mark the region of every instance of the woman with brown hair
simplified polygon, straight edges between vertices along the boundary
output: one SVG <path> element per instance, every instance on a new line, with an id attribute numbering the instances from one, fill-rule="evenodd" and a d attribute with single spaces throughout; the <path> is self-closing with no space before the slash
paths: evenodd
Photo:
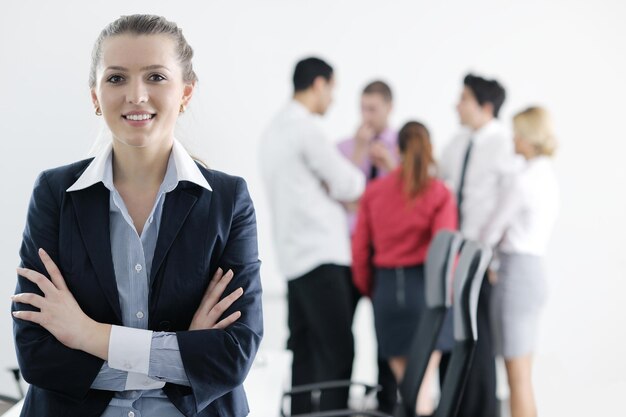
<path id="1" fill-rule="evenodd" d="M 115 417 L 244 416 L 250 414 L 242 384 L 253 362 L 263 332 L 260 277 L 255 212 L 244 180 L 205 167 L 195 161 L 174 136 L 176 123 L 189 105 L 198 80 L 192 66 L 193 51 L 178 26 L 162 17 L 150 15 L 122 16 L 104 28 L 93 47 L 90 87 L 94 113 L 104 119 L 112 138 L 95 157 L 44 171 L 37 177 L 29 206 L 20 253 L 17 284 L 12 306 L 16 352 L 22 374 L 30 386 L 20 415 L 24 417 L 92 416 Z"/>
<path id="2" fill-rule="evenodd" d="M 423 124 L 412 121 L 405 124 L 399 133 L 398 141 L 402 162 L 400 166 L 386 177 L 370 182 L 360 202 L 357 224 L 352 243 L 353 257 L 353 279 L 360 292 L 372 298 L 376 331 L 381 357 L 388 359 L 395 378 L 399 381 L 403 378 L 406 365 L 406 359 L 413 335 L 425 306 L 424 293 L 424 263 L 430 242 L 440 229 L 457 229 L 457 210 L 454 198 L 443 182 L 434 177 L 435 166 L 429 132 Z M 421 389 L 417 406 L 419 414 L 433 412 L 429 389 Z M 422 386 L 429 387 L 438 361 L 434 358 L 430 364 Z"/>

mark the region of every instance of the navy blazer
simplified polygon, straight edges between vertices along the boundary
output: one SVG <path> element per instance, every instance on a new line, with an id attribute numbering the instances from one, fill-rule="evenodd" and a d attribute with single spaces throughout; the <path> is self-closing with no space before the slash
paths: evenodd
<path id="1" fill-rule="evenodd" d="M 149 286 L 149 330 L 176 332 L 182 359 L 191 387 L 167 383 L 163 389 L 170 400 L 185 416 L 246 416 L 249 410 L 242 384 L 250 368 L 262 337 L 263 330 L 260 280 L 255 212 L 244 180 L 198 166 L 213 190 L 209 191 L 190 182 L 180 181 L 176 189 L 166 195 L 160 229 L 154 255 Z M 20 253 L 22 266 L 47 274 L 37 252 L 40 247 L 45 249 L 59 267 L 70 290 L 85 313 L 98 322 L 123 325 L 110 246 L 109 213 L 109 190 L 101 183 L 70 193 L 65 192 L 79 177 L 93 159 L 42 172 L 36 181 L 30 203 Z M 101 416 L 114 393 L 90 388 L 104 361 L 85 352 L 66 347 L 41 326 L 24 320 L 14 319 L 14 333 L 18 362 L 24 378 L 30 385 L 21 415 L 41 417 Z M 208 330 L 188 331 L 193 316 L 217 267 L 234 270 L 234 277 L 224 295 L 241 286 L 245 293 L 224 315 L 240 310 L 242 314 L 238 321 L 224 330 Z M 16 292 L 43 293 L 30 281 L 18 276 Z M 12 310 L 36 309 L 26 304 L 12 304 Z"/>

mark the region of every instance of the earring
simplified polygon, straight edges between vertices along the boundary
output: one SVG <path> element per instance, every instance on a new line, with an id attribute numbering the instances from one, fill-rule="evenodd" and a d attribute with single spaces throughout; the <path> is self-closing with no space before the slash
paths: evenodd
<path id="1" fill-rule="evenodd" d="M 99 106 L 98 105 L 95 109 L 95 114 L 98 116 L 102 116 L 102 114 L 101 110 Z"/>
<path id="2" fill-rule="evenodd" d="M 186 109 L 184 104 L 181 104 L 180 106 L 179 113 L 184 113 Z"/>

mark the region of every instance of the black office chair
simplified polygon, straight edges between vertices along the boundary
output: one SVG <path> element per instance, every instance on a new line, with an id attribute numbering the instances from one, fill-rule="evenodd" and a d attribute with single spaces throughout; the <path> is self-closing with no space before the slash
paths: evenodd
<path id="1" fill-rule="evenodd" d="M 9 396 L 4 394 L 0 394 L 0 402 L 4 402 L 10 404 L 16 404 L 24 397 L 24 393 L 22 389 L 21 382 L 21 374 L 19 368 L 12 368 L 8 369 L 13 375 L 13 377 L 16 383 L 17 389 L 20 397 Z"/>
<path id="2" fill-rule="evenodd" d="M 478 338 L 477 323 L 478 300 L 483 279 L 492 257 L 491 250 L 474 242 L 466 241 L 463 246 L 454 281 L 454 301 L 453 316 L 455 344 L 452 351 L 449 364 L 444 378 L 439 405 L 432 417 L 455 417 L 458 412 L 461 398 L 472 362 L 476 344 Z M 464 269 L 468 273 L 463 273 Z"/>
<path id="3" fill-rule="evenodd" d="M 430 245 L 425 266 L 425 279 L 426 309 L 421 319 L 412 342 L 411 353 L 408 358 L 406 375 L 410 375 L 410 379 L 406 377 L 399 387 L 402 397 L 408 399 L 407 403 L 412 401 L 414 410 L 418 391 L 426 369 L 431 354 L 434 349 L 447 310 L 451 303 L 451 277 L 454 266 L 454 261 L 463 240 L 458 233 L 449 231 L 440 231 Z M 312 384 L 295 387 L 290 391 L 284 393 L 283 398 L 299 394 L 310 393 L 313 412 L 305 415 L 298 415 L 298 417 L 350 416 L 351 415 L 366 416 L 389 417 L 387 414 L 376 411 L 354 410 L 340 410 L 319 412 L 319 404 L 322 393 L 331 389 L 338 389 L 353 386 L 363 386 L 365 397 L 373 396 L 380 388 L 380 386 L 348 381 L 332 381 L 324 383 Z M 283 408 L 281 412 L 284 417 L 288 415 Z"/>
<path id="4" fill-rule="evenodd" d="M 398 417 L 414 416 L 418 394 L 431 356 L 433 352 L 447 312 L 452 302 L 452 274 L 456 257 L 462 242 L 460 234 L 448 231 L 442 231 L 437 234 L 430 246 L 425 267 L 425 286 L 426 308 L 421 318 L 411 344 L 404 378 L 399 385 L 400 401 L 394 414 Z M 457 271 L 462 275 L 465 271 Z"/>

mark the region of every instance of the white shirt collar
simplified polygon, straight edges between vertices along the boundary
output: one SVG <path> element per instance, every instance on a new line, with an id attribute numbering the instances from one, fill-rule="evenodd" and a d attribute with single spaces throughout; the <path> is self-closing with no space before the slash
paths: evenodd
<path id="1" fill-rule="evenodd" d="M 66 192 L 78 191 L 89 187 L 99 182 L 103 182 L 108 188 L 112 180 L 112 143 L 110 143 L 100 152 L 99 152 L 75 183 L 66 190 Z M 181 181 L 189 181 L 210 191 L 213 191 L 206 179 L 194 161 L 179 141 L 174 138 L 168 169 L 172 161 L 174 165 L 176 175 L 175 184 Z"/>
<path id="2" fill-rule="evenodd" d="M 470 131 L 470 136 L 476 141 L 480 141 L 498 131 L 501 130 L 501 125 L 498 119 L 494 118 L 488 122 L 480 128 L 474 131 Z"/>
<path id="3" fill-rule="evenodd" d="M 293 98 L 292 98 L 288 104 L 287 107 L 289 112 L 299 115 L 304 115 L 309 117 L 316 118 L 320 116 L 312 112 L 303 104 L 297 100 Z"/>

